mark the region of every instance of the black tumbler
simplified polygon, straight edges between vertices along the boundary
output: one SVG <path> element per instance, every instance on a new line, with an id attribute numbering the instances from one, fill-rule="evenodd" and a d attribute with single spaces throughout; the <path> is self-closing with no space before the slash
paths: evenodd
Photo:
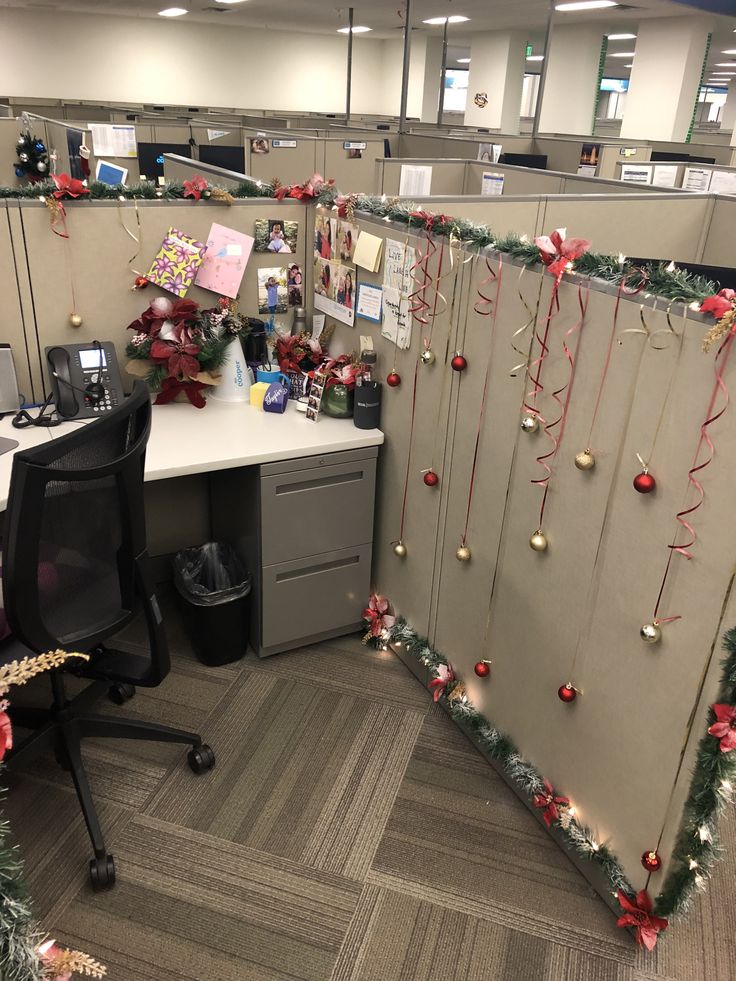
<path id="1" fill-rule="evenodd" d="M 382 383 L 370 381 L 355 388 L 353 421 L 356 427 L 360 429 L 371 429 L 378 428 L 380 423 L 382 392 Z"/>

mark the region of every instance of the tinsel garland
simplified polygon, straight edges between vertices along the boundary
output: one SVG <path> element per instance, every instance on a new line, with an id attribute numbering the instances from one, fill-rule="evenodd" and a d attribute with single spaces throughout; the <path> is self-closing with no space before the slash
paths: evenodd
<path id="1" fill-rule="evenodd" d="M 682 915 L 688 910 L 695 894 L 702 889 L 719 852 L 716 822 L 719 814 L 731 799 L 731 790 L 736 787 L 736 751 L 725 753 L 720 750 L 718 739 L 706 734 L 699 746 L 690 792 L 685 805 L 683 821 L 673 851 L 667 878 L 654 903 L 654 914 L 664 917 Z M 440 700 L 450 715 L 483 752 L 499 764 L 509 778 L 531 802 L 534 795 L 544 793 L 543 778 L 533 765 L 523 758 L 510 738 L 495 727 L 467 701 L 451 698 L 453 689 L 463 682 L 454 679 L 447 686 Z M 636 893 L 615 856 L 606 845 L 599 843 L 593 830 L 566 813 L 554 826 L 566 847 L 577 856 L 598 866 L 609 881 L 613 892 L 620 890 L 632 896 Z M 403 617 L 397 617 L 395 624 L 377 637 L 365 641 L 378 649 L 393 643 L 432 671 L 448 663 L 447 659 L 412 629 Z M 717 702 L 736 706 L 736 628 L 725 634 L 724 645 L 727 652 Z M 716 720 L 711 708 L 707 726 Z"/>

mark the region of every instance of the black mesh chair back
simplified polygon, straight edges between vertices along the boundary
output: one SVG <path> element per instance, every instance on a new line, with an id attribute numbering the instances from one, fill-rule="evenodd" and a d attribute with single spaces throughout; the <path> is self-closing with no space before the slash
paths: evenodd
<path id="1" fill-rule="evenodd" d="M 151 425 L 151 402 L 145 383 L 137 382 L 130 397 L 108 414 L 72 433 L 15 455 L 6 520 L 4 584 L 7 619 L 16 638 L 36 652 L 58 648 L 87 652 L 120 630 L 133 618 L 140 599 L 153 598 L 146 571 L 147 561 L 143 485 L 145 453 Z M 168 670 L 168 652 L 163 644 L 149 678 L 135 677 L 137 683 L 156 683 Z"/>

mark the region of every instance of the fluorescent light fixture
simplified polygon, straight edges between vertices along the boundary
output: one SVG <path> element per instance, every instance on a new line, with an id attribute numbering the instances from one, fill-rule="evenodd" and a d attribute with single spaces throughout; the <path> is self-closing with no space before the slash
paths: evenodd
<path id="1" fill-rule="evenodd" d="M 631 51 L 627 52 L 623 52 L 611 53 L 607 56 L 615 58 L 627 58 L 635 56 L 635 52 Z"/>
<path id="2" fill-rule="evenodd" d="M 533 61 L 538 62 L 544 60 L 544 55 L 531 55 L 526 57 L 527 62 L 528 61 Z"/>
<path id="3" fill-rule="evenodd" d="M 722 54 L 727 55 L 736 55 L 736 49 L 726 49 L 721 52 Z"/>
<path id="4" fill-rule="evenodd" d="M 357 34 L 366 33 L 372 31 L 373 29 L 369 27 L 365 26 L 354 26 L 352 29 L 352 34 Z M 338 29 L 338 33 L 349 34 L 351 31 L 350 27 L 345 27 Z"/>
<path id="5" fill-rule="evenodd" d="M 629 69 L 633 68 L 633 63 L 631 63 L 626 65 L 622 66 Z"/>
<path id="6" fill-rule="evenodd" d="M 568 2 L 555 4 L 555 10 L 561 12 L 570 12 L 587 10 L 605 8 L 620 5 L 614 0 L 575 0 L 575 2 Z"/>
<path id="7" fill-rule="evenodd" d="M 449 24 L 468 22 L 469 18 L 462 15 L 452 15 L 447 17 L 441 16 L 423 20 L 422 23 L 430 25 L 443 25 L 447 22 Z"/>
<path id="8" fill-rule="evenodd" d="M 247 0 L 215 0 L 216 3 L 224 4 L 229 5 L 241 3 Z"/>
<path id="9" fill-rule="evenodd" d="M 609 41 L 620 40 L 630 40 L 638 38 L 636 34 L 628 33 L 622 33 L 620 34 L 608 34 L 607 36 Z"/>
<path id="10" fill-rule="evenodd" d="M 736 62 L 732 61 L 730 62 L 720 63 L 716 63 L 715 67 L 731 68 L 736 67 Z"/>
<path id="11" fill-rule="evenodd" d="M 456 63 L 463 64 L 467 64 L 471 63 L 471 58 L 458 58 Z"/>
<path id="12" fill-rule="evenodd" d="M 172 8 L 167 8 L 158 12 L 158 15 L 164 17 L 176 17 L 184 15 L 188 13 L 187 9 L 176 7 L 170 7 Z"/>

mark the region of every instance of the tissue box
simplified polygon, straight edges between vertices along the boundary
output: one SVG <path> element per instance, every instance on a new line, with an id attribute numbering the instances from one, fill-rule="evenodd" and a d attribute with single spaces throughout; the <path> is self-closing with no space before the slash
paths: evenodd
<path id="1" fill-rule="evenodd" d="M 251 385 L 250 392 L 250 404 L 260 409 L 263 409 L 263 402 L 270 385 L 264 382 L 260 382 L 255 384 Z"/>

